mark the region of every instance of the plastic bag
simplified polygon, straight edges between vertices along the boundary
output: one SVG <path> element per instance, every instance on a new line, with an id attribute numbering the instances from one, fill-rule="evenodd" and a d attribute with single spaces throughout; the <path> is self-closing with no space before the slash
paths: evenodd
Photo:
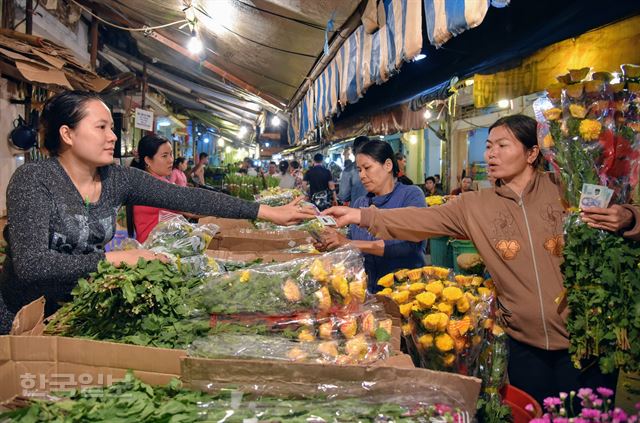
<path id="1" fill-rule="evenodd" d="M 144 243 L 142 247 L 160 253 L 165 253 L 180 257 L 188 257 L 203 254 L 212 239 L 219 229 L 218 225 L 210 224 L 198 225 L 189 223 L 184 216 L 165 212 L 160 214 L 160 221 L 157 226 L 153 229 Z"/>
<path id="2" fill-rule="evenodd" d="M 261 191 L 257 196 L 256 194 L 255 199 L 258 203 L 273 206 L 281 206 L 285 205 L 289 203 L 298 197 L 302 196 L 304 194 L 296 189 L 288 189 L 277 187 L 271 188 Z"/>
<path id="3" fill-rule="evenodd" d="M 211 277 L 207 283 L 193 292 L 193 309 L 213 313 L 225 314 L 248 313 L 262 313 L 274 315 L 284 315 L 306 310 L 328 312 L 333 309 L 338 309 L 352 303 L 356 304 L 364 302 L 367 282 L 363 266 L 363 260 L 358 251 L 351 248 L 345 248 L 313 258 L 305 258 L 284 263 L 255 266 L 223 275 Z"/>

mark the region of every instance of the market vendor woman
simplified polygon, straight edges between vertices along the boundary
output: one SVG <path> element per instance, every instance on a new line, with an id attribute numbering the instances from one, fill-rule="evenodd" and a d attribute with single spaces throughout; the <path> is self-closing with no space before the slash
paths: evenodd
<path id="1" fill-rule="evenodd" d="M 112 129 L 113 123 L 110 111 L 96 94 L 78 91 L 67 91 L 54 96 L 45 104 L 42 119 L 45 132 L 44 144 L 52 157 L 44 161 L 26 164 L 17 169 L 7 188 L 8 218 L 5 234 L 8 245 L 7 256 L 0 282 L 2 297 L 9 311 L 14 314 L 24 305 L 43 295 L 46 300 L 46 313 L 50 314 L 58 307 L 60 302 L 68 300 L 77 280 L 97 270 L 98 262 L 105 259 L 117 265 L 122 262 L 135 264 L 139 258 L 150 259 L 157 258 L 153 252 L 141 249 L 124 251 L 105 252 L 104 247 L 114 235 L 117 209 L 124 204 L 144 205 L 205 215 L 250 219 L 260 218 L 280 224 L 289 224 L 314 216 L 311 210 L 297 206 L 296 202 L 276 208 L 242 200 L 208 190 L 181 187 L 161 181 L 138 169 L 112 165 L 116 136 Z M 2 331 L 7 332 L 6 312 Z"/>
<path id="2" fill-rule="evenodd" d="M 510 383 L 533 395 L 538 401 L 562 391 L 569 392 L 583 386 L 611 386 L 616 382 L 601 375 L 597 363 L 585 363 L 582 372 L 574 368 L 568 352 L 569 340 L 565 323 L 568 311 L 559 307 L 554 301 L 563 290 L 563 277 L 560 269 L 562 249 L 553 244 L 562 241 L 564 209 L 561 204 L 561 194 L 551 175 L 540 171 L 542 158 L 537 144 L 535 120 L 523 115 L 502 117 L 491 126 L 486 146 L 485 159 L 489 167 L 489 174 L 497 180 L 495 188 L 461 194 L 458 199 L 443 206 L 425 209 L 415 208 L 384 210 L 373 208 L 356 209 L 344 207 L 331 208 L 323 213 L 336 217 L 339 225 L 355 224 L 367 229 L 378 238 L 417 241 L 432 237 L 447 236 L 472 240 L 484 260 L 497 288 L 500 315 L 510 337 L 510 356 L 508 370 Z M 640 240 L 640 209 L 630 205 L 614 205 L 606 209 L 590 209 L 583 212 L 582 219 L 592 227 L 619 232 L 626 238 Z"/>

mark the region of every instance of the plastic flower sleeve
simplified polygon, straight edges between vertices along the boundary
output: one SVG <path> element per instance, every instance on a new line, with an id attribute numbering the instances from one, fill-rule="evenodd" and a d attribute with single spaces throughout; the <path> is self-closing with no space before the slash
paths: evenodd
<path id="1" fill-rule="evenodd" d="M 219 229 L 217 225 L 210 224 L 198 225 L 189 223 L 184 216 L 165 212 L 161 213 L 160 220 L 157 226 L 153 229 L 144 243 L 142 247 L 160 253 L 166 253 L 181 257 L 188 257 L 203 254 L 212 239 Z"/>
<path id="2" fill-rule="evenodd" d="M 182 379 L 186 385 L 192 388 L 211 392 L 227 387 L 229 381 L 249 399 L 258 399 L 266 395 L 286 399 L 322 399 L 332 402 L 335 411 L 345 410 L 338 401 L 353 399 L 362 404 L 372 401 L 418 408 L 421 405 L 442 405 L 444 409 L 461 409 L 473 417 L 480 388 L 480 379 L 448 373 L 412 368 L 357 366 L 352 365 L 338 366 L 301 362 L 248 360 L 209 359 L 186 357 L 182 363 Z"/>
<path id="3" fill-rule="evenodd" d="M 281 206 L 285 205 L 289 203 L 298 197 L 303 195 L 303 193 L 296 189 L 285 189 L 276 187 L 274 188 L 270 188 L 266 190 L 261 191 L 258 195 L 255 196 L 255 200 L 259 203 L 271 206 Z"/>
<path id="4" fill-rule="evenodd" d="M 209 278 L 208 282 L 193 293 L 194 306 L 209 313 L 229 314 L 242 313 L 261 313 L 275 315 L 284 315 L 305 310 L 328 311 L 349 305 L 362 303 L 365 299 L 366 279 L 360 254 L 354 249 L 340 249 L 333 252 L 310 258 L 305 258 L 284 263 L 254 266 L 250 268 Z"/>
<path id="5" fill-rule="evenodd" d="M 493 323 L 493 299 L 492 282 L 476 275 L 453 275 L 450 269 L 430 266 L 421 268 L 401 270 L 385 276 L 377 283 L 385 288 L 377 294 L 389 297 L 397 304 L 399 312 L 403 318 L 402 330 L 407 346 L 422 367 L 472 375 L 477 372 L 477 360 L 488 331 Z"/>
<path id="6" fill-rule="evenodd" d="M 188 350 L 190 356 L 212 358 L 232 358 L 293 361 L 302 362 L 312 362 L 324 364 L 371 364 L 389 357 L 389 347 L 387 342 L 378 342 L 361 334 L 348 339 L 338 340 L 314 340 L 310 336 L 309 340 L 300 341 L 274 336 L 223 333 L 196 340 L 191 344 Z"/>
<path id="7" fill-rule="evenodd" d="M 579 209 L 583 184 L 603 185 L 614 191 L 611 203 L 629 203 L 630 194 L 638 184 L 638 159 L 640 155 L 640 147 L 638 142 L 637 103 L 634 98 L 633 82 L 609 83 L 611 75 L 605 72 L 596 72 L 590 80 L 584 80 L 589 69 L 585 68 L 559 78 L 567 85 L 553 86 L 547 90 L 547 101 L 537 102 L 534 108 L 539 124 L 538 137 L 544 155 L 559 176 L 564 193 L 567 208 Z"/>
<path id="8" fill-rule="evenodd" d="M 453 421 L 468 421 L 460 415 L 465 412 L 448 404 L 432 402 L 430 394 L 416 395 L 396 395 L 389 397 L 377 396 L 373 398 L 366 397 L 360 398 L 328 399 L 322 396 L 304 399 L 294 398 L 280 398 L 247 394 L 237 389 L 229 390 L 222 389 L 218 392 L 226 394 L 227 399 L 200 403 L 199 408 L 203 420 L 212 421 L 239 421 L 251 423 L 279 421 L 312 422 L 316 423 L 345 421 L 364 422 L 380 422 Z"/>

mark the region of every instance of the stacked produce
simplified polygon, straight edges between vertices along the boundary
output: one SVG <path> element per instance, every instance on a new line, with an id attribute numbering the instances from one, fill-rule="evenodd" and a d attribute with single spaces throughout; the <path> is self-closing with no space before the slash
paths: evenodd
<path id="1" fill-rule="evenodd" d="M 80 337 L 141 345 L 170 348 L 184 348 L 195 338 L 206 335 L 209 329 L 208 321 L 189 320 L 189 314 L 184 302 L 193 288 L 202 282 L 201 278 L 184 276 L 173 265 L 164 263 L 158 260 L 146 261 L 141 259 L 136 266 L 124 264 L 117 267 L 105 261 L 99 263 L 97 272 L 92 273 L 87 279 L 80 279 L 72 292 L 73 300 L 63 306 L 51 319 L 47 325 L 45 333 L 53 335 Z"/>
<path id="2" fill-rule="evenodd" d="M 586 207 L 607 207 L 611 204 L 629 204 L 638 196 L 640 168 L 640 66 L 621 65 L 622 76 L 618 83 L 613 81 L 613 75 L 607 72 L 594 72 L 589 79 L 590 68 L 570 70 L 568 74 L 558 77 L 558 83 L 548 88 L 547 98 L 537 102 L 536 110 L 540 124 L 539 136 L 545 156 L 555 169 L 563 189 L 565 207 L 570 212 L 564 222 L 564 238 L 552 239 L 544 245 L 550 252 L 563 256 L 562 270 L 566 292 L 559 296 L 558 303 L 570 310 L 567 325 L 571 344 L 569 349 L 575 366 L 579 369 L 585 360 L 597 358 L 602 372 L 609 373 L 619 369 L 629 372 L 640 372 L 640 328 L 638 290 L 640 279 L 637 264 L 640 259 L 640 243 L 625 239 L 616 233 L 589 227 L 580 220 L 579 210 Z"/>
<path id="3" fill-rule="evenodd" d="M 195 308 L 210 315 L 214 335 L 195 344 L 192 350 L 195 355 L 214 357 L 236 356 L 296 360 L 306 360 L 341 363 L 369 363 L 389 356 L 387 342 L 391 333 L 391 323 L 380 306 L 366 301 L 366 280 L 360 255 L 353 249 L 342 249 L 314 258 L 295 260 L 287 263 L 258 266 L 214 277 L 205 285 L 194 290 Z M 238 336 L 229 339 L 230 334 Z M 271 339 L 263 338 L 267 334 Z"/>
<path id="4" fill-rule="evenodd" d="M 255 196 L 255 200 L 261 204 L 273 206 L 280 206 L 285 205 L 289 203 L 295 199 L 303 195 L 303 193 L 296 189 L 287 189 L 276 186 L 261 191 Z"/>
<path id="5" fill-rule="evenodd" d="M 460 411 L 446 404 L 430 403 L 423 401 L 430 395 L 423 393 L 396 395 L 391 398 L 367 397 L 336 399 L 321 396 L 309 399 L 271 397 L 245 398 L 242 392 L 232 389 L 221 389 L 211 394 L 182 389 L 178 381 L 174 380 L 164 387 L 154 387 L 137 380 L 130 371 L 124 379 L 108 387 L 97 387 L 79 391 L 60 392 L 48 400 L 30 400 L 29 406 L 0 414 L 0 421 L 17 422 L 56 421 L 129 422 L 133 423 L 156 422 L 190 422 L 197 421 L 220 422 L 318 422 L 340 421 L 344 422 L 375 421 L 413 422 L 434 420 L 451 422 L 458 420 Z"/>
<path id="6" fill-rule="evenodd" d="M 172 259 L 170 263 L 164 263 L 158 260 L 148 261 L 140 259 L 136 265 L 121 264 L 117 267 L 106 261 L 99 263 L 98 269 L 87 278 L 81 278 L 72 292 L 73 300 L 62 307 L 52 318 L 46 328 L 46 334 L 79 337 L 151 346 L 174 348 L 185 348 L 195 338 L 206 335 L 208 331 L 208 321 L 189 320 L 189 310 L 184 304 L 191 290 L 203 282 L 203 276 L 217 273 L 219 269 L 217 263 L 203 252 L 218 228 L 214 225 L 191 225 L 182 216 L 172 215 L 165 217 L 150 234 L 143 247 L 168 256 Z"/>
<path id="7" fill-rule="evenodd" d="M 279 179 L 271 176 L 251 176 L 235 174 L 227 174 L 224 179 L 225 187 L 229 192 L 233 196 L 248 200 L 254 200 L 254 197 L 262 190 L 278 187 L 279 183 Z"/>

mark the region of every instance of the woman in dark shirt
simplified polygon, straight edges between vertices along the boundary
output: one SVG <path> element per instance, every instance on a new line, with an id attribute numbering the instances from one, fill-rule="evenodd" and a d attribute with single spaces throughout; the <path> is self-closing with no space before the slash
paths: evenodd
<path id="1" fill-rule="evenodd" d="M 377 140 L 372 140 L 361 145 L 356 152 L 356 164 L 363 184 L 368 194 L 355 200 L 350 206 L 356 208 L 364 208 L 372 206 L 382 209 L 389 209 L 407 207 L 419 207 L 424 208 L 426 204 L 421 190 L 416 186 L 399 183 L 397 177 L 399 170 L 392 148 L 388 143 Z M 367 230 L 351 224 L 346 238 L 333 229 L 328 229 L 323 232 L 323 243 L 316 243 L 316 247 L 323 250 L 336 248 L 342 245 L 351 244 L 363 253 L 365 261 L 365 269 L 368 279 L 368 291 L 377 292 L 380 288 L 377 284 L 378 279 L 386 274 L 402 268 L 414 268 L 424 266 L 425 262 L 424 252 L 425 248 L 425 241 L 419 242 L 414 242 L 395 240 L 380 240 L 372 236 Z"/>
<path id="2" fill-rule="evenodd" d="M 136 204 L 228 218 L 265 219 L 280 224 L 289 224 L 314 216 L 311 210 L 297 206 L 297 202 L 276 208 L 260 205 L 206 190 L 182 187 L 160 181 L 141 170 L 112 165 L 116 136 L 112 129 L 113 123 L 110 111 L 96 94 L 79 91 L 68 91 L 56 95 L 45 104 L 42 120 L 45 131 L 45 146 L 52 157 L 44 161 L 26 164 L 17 169 L 7 188 L 8 221 L 5 231 L 8 248 L 6 261 L 0 282 L 2 296 L 9 312 L 14 313 L 26 304 L 43 295 L 46 300 L 46 314 L 54 312 L 59 302 L 69 300 L 70 294 L 78 279 L 96 270 L 98 262 L 105 259 L 117 265 L 123 262 L 135 265 L 139 258 L 150 259 L 159 258 L 153 252 L 141 249 L 124 251 L 105 252 L 104 247 L 114 235 L 117 209 L 124 204 Z M 6 317 L 0 333 L 8 331 Z"/>

